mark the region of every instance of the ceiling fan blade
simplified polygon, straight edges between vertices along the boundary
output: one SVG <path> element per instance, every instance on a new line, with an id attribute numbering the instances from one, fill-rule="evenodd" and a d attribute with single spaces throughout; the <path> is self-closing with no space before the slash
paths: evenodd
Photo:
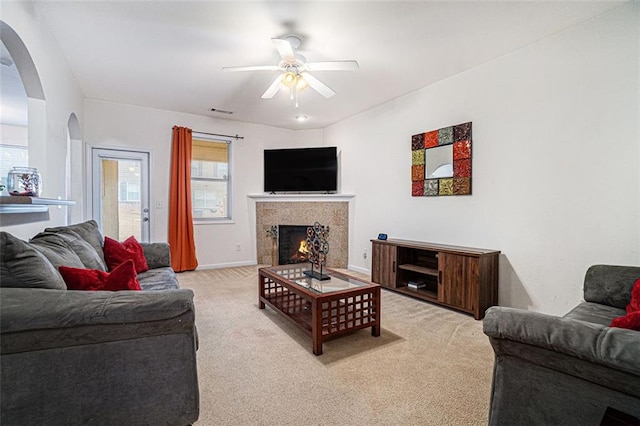
<path id="1" fill-rule="evenodd" d="M 261 97 L 264 99 L 269 99 L 273 98 L 278 91 L 279 90 L 282 77 L 283 76 L 279 75 L 276 78 L 265 92 Z"/>
<path id="2" fill-rule="evenodd" d="M 337 93 L 307 72 L 302 72 L 300 75 L 309 85 L 311 87 L 322 95 L 327 98 L 334 96 Z"/>
<path id="3" fill-rule="evenodd" d="M 285 39 L 272 38 L 272 40 L 281 57 L 282 60 L 289 63 L 295 62 L 295 55 L 292 47 L 289 41 Z"/>
<path id="4" fill-rule="evenodd" d="M 222 71 L 227 72 L 250 71 L 274 71 L 279 70 L 279 67 L 274 65 L 273 66 L 269 65 L 265 65 L 263 66 L 249 66 L 227 67 L 222 67 Z"/>
<path id="5" fill-rule="evenodd" d="M 346 60 L 344 61 L 338 61 L 316 62 L 306 63 L 304 67 L 310 71 L 325 71 L 334 70 L 343 71 L 356 70 L 360 68 L 356 60 Z"/>

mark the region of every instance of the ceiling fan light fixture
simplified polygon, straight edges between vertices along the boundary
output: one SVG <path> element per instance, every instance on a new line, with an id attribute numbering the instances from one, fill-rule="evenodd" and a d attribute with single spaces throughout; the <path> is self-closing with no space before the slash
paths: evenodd
<path id="1" fill-rule="evenodd" d="M 296 89 L 299 92 L 303 91 L 305 89 L 309 86 L 307 81 L 302 77 L 299 77 L 297 82 Z"/>
<path id="2" fill-rule="evenodd" d="M 298 81 L 298 78 L 296 74 L 292 72 L 286 72 L 282 77 L 282 83 L 286 86 L 292 88 L 290 87 L 295 87 Z"/>
<path id="3" fill-rule="evenodd" d="M 226 72 L 243 71 L 283 71 L 283 73 L 276 76 L 270 85 L 260 98 L 265 99 L 272 99 L 280 90 L 289 89 L 290 98 L 295 101 L 298 108 L 298 94 L 308 86 L 326 98 L 334 96 L 336 92 L 308 72 L 311 71 L 346 71 L 359 69 L 358 63 L 354 60 L 314 62 L 307 62 L 305 57 L 295 51 L 301 43 L 300 37 L 290 35 L 283 38 L 271 38 L 279 54 L 280 58 L 278 65 L 266 65 L 231 67 L 223 67 L 222 70 Z"/>

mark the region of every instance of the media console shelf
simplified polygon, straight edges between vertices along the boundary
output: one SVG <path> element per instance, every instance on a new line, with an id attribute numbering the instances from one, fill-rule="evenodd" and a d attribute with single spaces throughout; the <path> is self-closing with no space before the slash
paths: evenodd
<path id="1" fill-rule="evenodd" d="M 486 309 L 498 303 L 498 262 L 500 251 L 414 241 L 389 239 L 389 240 L 372 240 L 372 281 L 394 291 L 431 302 L 447 306 L 474 315 L 474 319 L 482 319 Z"/>

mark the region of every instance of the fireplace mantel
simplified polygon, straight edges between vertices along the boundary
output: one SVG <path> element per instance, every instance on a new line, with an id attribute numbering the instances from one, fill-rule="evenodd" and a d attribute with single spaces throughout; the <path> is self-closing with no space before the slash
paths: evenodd
<path id="1" fill-rule="evenodd" d="M 355 196 L 355 194 L 267 194 L 263 193 L 261 194 L 250 194 L 247 196 L 257 202 L 347 202 L 352 200 Z"/>

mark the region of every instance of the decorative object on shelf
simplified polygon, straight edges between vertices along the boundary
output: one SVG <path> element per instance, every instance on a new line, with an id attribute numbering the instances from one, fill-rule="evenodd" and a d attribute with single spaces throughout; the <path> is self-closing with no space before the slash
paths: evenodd
<path id="1" fill-rule="evenodd" d="M 386 233 L 379 233 L 377 238 L 379 239 L 377 240 L 387 240 L 388 237 Z"/>
<path id="2" fill-rule="evenodd" d="M 416 290 L 423 288 L 426 288 L 426 284 L 425 282 L 421 280 L 416 280 L 418 281 L 408 281 L 407 286 L 409 288 Z"/>
<path id="3" fill-rule="evenodd" d="M 330 276 L 322 273 L 326 263 L 326 256 L 329 251 L 329 244 L 327 240 L 327 236 L 329 232 L 329 226 L 322 226 L 319 222 L 315 222 L 315 224 L 307 228 L 307 233 L 306 244 L 309 251 L 308 258 L 311 264 L 311 271 L 304 271 L 305 275 L 320 280 L 329 280 Z"/>
<path id="4" fill-rule="evenodd" d="M 41 175 L 36 168 L 24 167 L 13 167 L 9 172 L 7 178 L 7 190 L 10 196 L 25 196 L 38 197 L 41 195 L 42 185 Z"/>
<path id="5" fill-rule="evenodd" d="M 267 236 L 271 237 L 272 241 L 272 266 L 277 266 L 279 262 L 278 259 L 278 237 L 279 233 L 278 229 L 278 225 L 272 225 L 267 232 Z"/>
<path id="6" fill-rule="evenodd" d="M 471 195 L 471 157 L 472 135 L 472 121 L 461 124 L 414 135 L 411 140 L 412 158 L 411 175 L 412 183 L 411 196 L 467 195 Z"/>

